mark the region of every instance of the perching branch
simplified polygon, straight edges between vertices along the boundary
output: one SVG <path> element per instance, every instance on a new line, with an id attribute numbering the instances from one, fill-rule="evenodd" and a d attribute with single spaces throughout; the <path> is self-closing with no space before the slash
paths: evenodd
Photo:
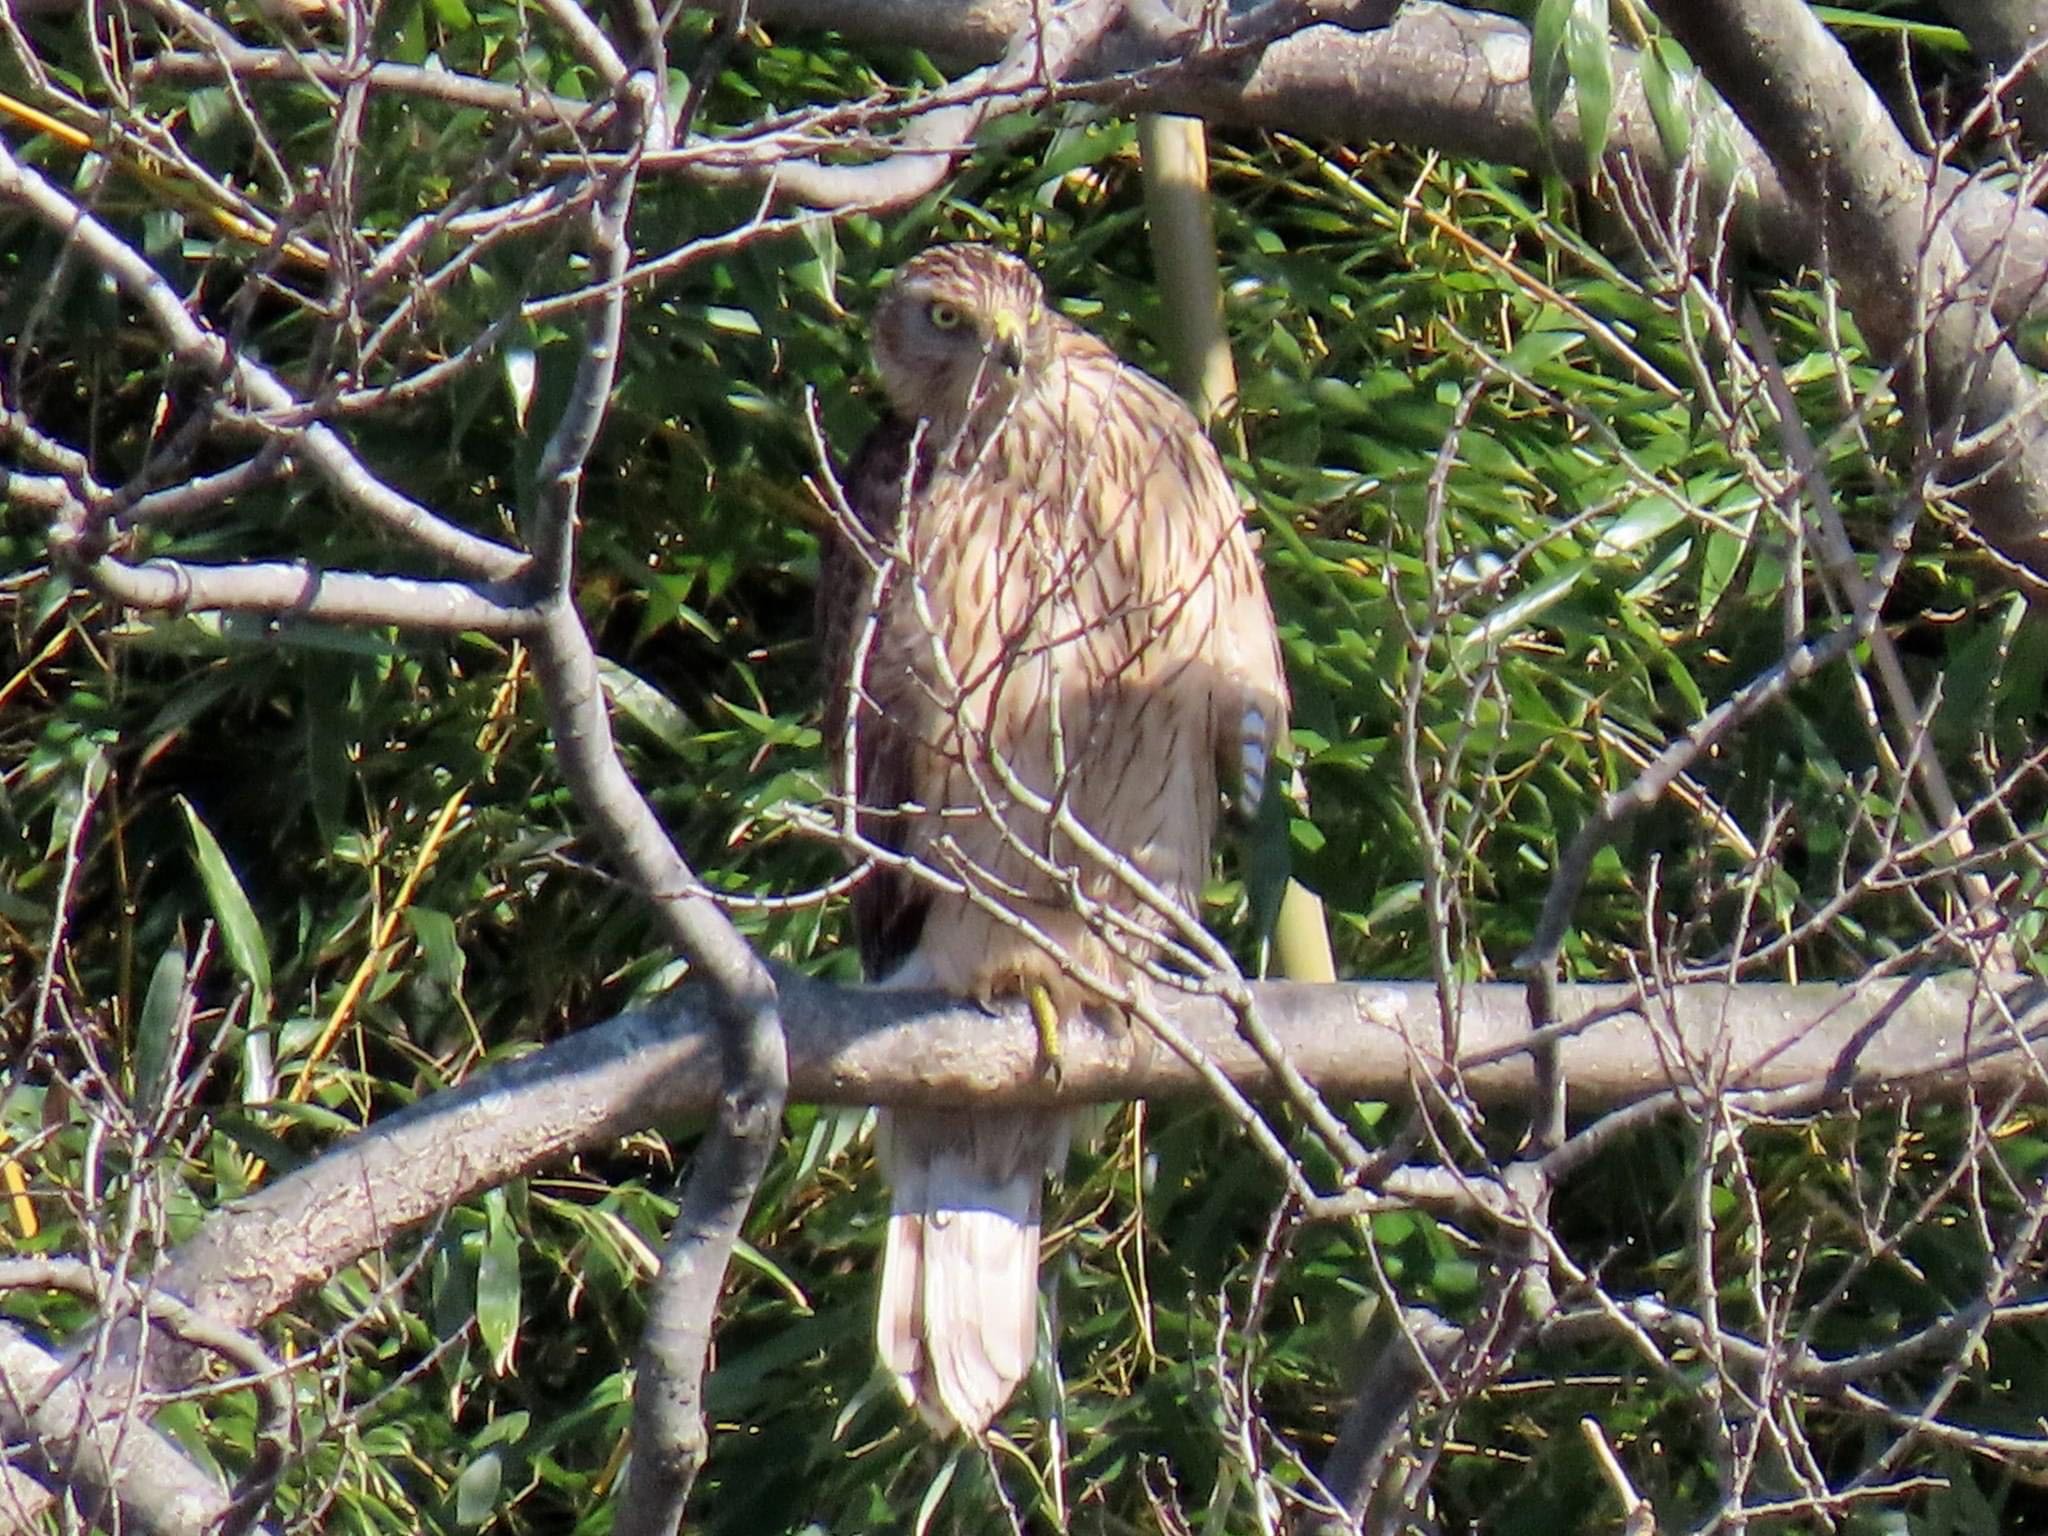
<path id="1" fill-rule="evenodd" d="M 365 1130 L 311 1164 L 224 1210 L 166 1259 L 154 1285 L 225 1329 L 254 1330 L 349 1263 L 424 1225 L 455 1202 L 637 1130 L 713 1107 L 723 1090 L 715 999 L 692 988 L 506 1065 Z M 2028 989 L 2008 999 L 2012 1025 L 1970 976 L 1862 988 L 1698 985 L 1647 1002 L 1627 985 L 1563 987 L 1556 1044 L 1578 1108 L 1591 1110 L 1663 1095 L 1673 1109 L 1696 1101 L 1689 1080 L 1673 1077 L 1672 1058 L 1714 1063 L 1725 1094 L 1763 1094 L 1777 1113 L 1851 1097 L 1952 1094 L 2003 1087 L 2048 1100 L 2048 1086 L 2029 1044 L 2048 1032 L 2048 1003 Z M 1134 1054 L 1121 1031 L 1070 1030 L 1057 1084 L 1041 1073 L 1035 1028 L 1020 1008 L 997 1018 L 939 997 L 825 987 L 786 974 L 778 980 L 781 1017 L 789 1036 L 791 1097 L 821 1103 L 1081 1102 L 1207 1092 L 1199 1073 L 1167 1051 Z M 1397 1098 L 1444 1070 L 1435 988 L 1393 983 L 1328 987 L 1266 982 L 1251 988 L 1261 1016 L 1295 1066 L 1326 1095 Z M 1456 1073 L 1480 1103 L 1518 1103 L 1535 1080 L 1520 987 L 1472 986 L 1461 1000 L 1463 1055 Z M 1189 999 L 1168 1010 L 1177 1028 L 1233 1081 L 1254 1094 L 1271 1090 L 1266 1066 L 1221 1002 Z M 125 1375 L 114 1384 L 73 1382 L 64 1390 L 104 1392 L 102 1414 L 125 1413 L 130 1390 L 162 1384 Z M 12 1373 L 6 1385 L 23 1401 L 56 1389 L 47 1373 Z"/>
<path id="2" fill-rule="evenodd" d="M 442 1093 L 369 1129 L 219 1215 L 170 1257 L 159 1284 L 233 1326 L 252 1329 L 341 1265 L 469 1195 L 646 1127 L 713 1108 L 720 1079 L 713 999 L 687 988 Z M 1591 1112 L 1671 1093 L 1673 1107 L 1692 1098 L 1690 1082 L 1673 1078 L 1666 1051 L 1716 1063 L 1727 1093 L 1803 1095 L 1810 1108 L 1836 1098 L 1952 1095 L 2007 1087 L 2048 1098 L 2048 1085 L 2025 1045 L 2048 1026 L 2048 1001 L 2023 988 L 2009 999 L 2009 1026 L 1971 976 L 1961 974 L 1868 987 L 1701 984 L 1647 1002 L 1629 984 L 1563 985 L 1557 1041 L 1576 1106 Z M 829 987 L 786 973 L 777 978 L 794 1101 L 826 1104 L 1085 1103 L 1205 1093 L 1199 1074 L 1166 1051 L 1137 1052 L 1120 1030 L 1075 1029 L 1064 1044 L 1058 1082 L 1042 1073 L 1035 1029 L 1021 1007 L 997 1015 L 931 995 Z M 1250 984 L 1267 1026 L 1304 1076 L 1331 1097 L 1393 1099 L 1442 1066 L 1437 995 L 1428 983 Z M 1460 1075 L 1480 1104 L 1520 1104 L 1534 1078 L 1520 985 L 1494 982 L 1465 990 Z M 1255 1095 L 1271 1090 L 1269 1073 L 1222 1002 L 1188 998 L 1161 1010 L 1231 1080 Z"/>

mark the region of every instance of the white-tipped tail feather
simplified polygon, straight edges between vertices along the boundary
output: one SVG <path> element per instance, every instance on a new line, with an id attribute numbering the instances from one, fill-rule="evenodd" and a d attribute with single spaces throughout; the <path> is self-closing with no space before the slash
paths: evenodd
<path id="1" fill-rule="evenodd" d="M 1064 1141 L 1059 1115 L 1033 1111 L 979 1112 L 896 1111 L 884 1115 L 882 1153 L 894 1191 L 876 1323 L 879 1354 L 906 1398 L 937 1431 L 980 1434 L 1031 1370 L 1037 1343 L 1037 1272 L 1043 1180 L 1049 1160 Z"/>

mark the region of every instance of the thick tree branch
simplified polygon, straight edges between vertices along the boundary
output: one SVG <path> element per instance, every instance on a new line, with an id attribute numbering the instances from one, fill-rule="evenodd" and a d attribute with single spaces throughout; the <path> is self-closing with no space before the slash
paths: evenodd
<path id="1" fill-rule="evenodd" d="M 67 1486 L 80 1496 L 84 1509 L 107 1508 L 106 1524 L 163 1536 L 216 1536 L 235 1505 L 232 1494 L 195 1466 L 176 1443 L 131 1413 L 97 1415 L 76 1362 L 48 1350 L 5 1321 L 0 1321 L 0 1439 L 4 1439 L 7 1477 L 0 1485 L 0 1531 L 12 1536 L 48 1529 L 37 1522 L 49 1497 L 26 1473 L 52 1488 Z"/>
<path id="2" fill-rule="evenodd" d="M 1395 1323 L 1393 1339 L 1380 1348 L 1363 1375 L 1319 1475 L 1324 1489 L 1343 1511 L 1343 1517 L 1322 1517 L 1307 1523 L 1308 1536 L 1335 1536 L 1357 1529 L 1375 1492 L 1388 1484 L 1388 1465 L 1400 1444 L 1417 1404 L 1438 1380 L 1464 1340 L 1460 1330 L 1420 1308 L 1407 1310 Z"/>
<path id="3" fill-rule="evenodd" d="M 1530 86 L 1529 30 L 1498 14 L 1424 2 L 1405 5 L 1384 28 L 1316 25 L 1286 34 L 1243 63 L 1180 65 L 1182 48 L 1166 49 L 1161 33 L 1131 26 L 1111 30 L 1093 55 L 1077 61 L 1068 78 L 1101 80 L 1087 91 L 1127 109 L 1194 114 L 1215 123 L 1278 130 L 1341 143 L 1391 142 L 1534 169 L 1581 174 L 1585 163 L 1575 107 L 1569 103 L 1550 125 L 1538 122 Z M 752 0 L 748 14 L 769 26 L 830 29 L 861 42 L 912 42 L 959 66 L 999 58 L 1036 0 L 983 0 L 965 5 L 929 0 Z M 2048 313 L 2048 215 L 1953 171 L 1920 163 L 1922 181 L 1938 186 L 1955 237 L 1971 262 L 1995 281 L 1999 314 L 2009 322 L 2024 312 Z M 1757 140 L 1739 131 L 1733 147 L 1739 234 L 1756 237 L 1780 264 L 1795 265 L 1814 257 L 1814 223 Z M 1614 105 L 1608 152 L 1667 173 L 1670 168 L 1630 49 L 1614 50 Z"/>
<path id="4" fill-rule="evenodd" d="M 354 1258 L 476 1192 L 644 1128 L 712 1108 L 721 1083 L 711 997 L 688 988 L 432 1098 L 355 1136 L 324 1158 L 222 1213 L 172 1255 L 160 1283 L 231 1326 L 250 1328 Z M 1723 1092 L 1938 1096 L 2014 1085 L 2048 1098 L 2048 1079 L 1970 974 L 1877 985 L 1702 985 L 1674 989 L 1646 1011 L 1628 984 L 1561 985 L 1558 1047 L 1575 1112 L 1584 1113 L 1672 1093 L 1690 1102 L 1698 1090 L 1672 1061 L 1711 1062 Z M 1020 1008 L 998 1015 L 932 995 L 824 986 L 787 973 L 778 978 L 794 1101 L 832 1104 L 1085 1103 L 1205 1092 L 1199 1073 L 1165 1050 L 1139 1050 L 1124 1030 L 1075 1029 L 1063 1046 L 1061 1079 L 1044 1077 L 1035 1027 Z M 1442 1032 L 1434 987 L 1385 981 L 1331 987 L 1257 982 L 1250 988 L 1267 1026 L 1310 1082 L 1336 1097 L 1400 1098 L 1441 1069 Z M 1499 983 L 1471 986 L 1461 998 L 1461 1078 L 1479 1104 L 1520 1104 L 1533 1079 L 1522 988 Z M 1163 1011 L 1232 1080 L 1253 1093 L 1272 1090 L 1271 1074 L 1221 1002 L 1188 998 Z M 2026 1040 L 2048 1031 L 2048 1002 L 2027 989 L 2010 1001 Z"/>
<path id="5" fill-rule="evenodd" d="M 286 1374 L 253 1335 L 217 1323 L 178 1298 L 159 1291 L 142 1291 L 77 1259 L 0 1260 L 0 1292 L 16 1289 L 64 1290 L 95 1303 L 106 1325 L 140 1313 L 180 1342 L 214 1354 L 240 1370 L 257 1392 L 259 1426 L 257 1459 L 220 1512 L 208 1512 L 206 1529 L 230 1536 L 247 1529 L 267 1503 L 284 1466 L 293 1408 Z M 170 1462 L 184 1459 L 174 1446 L 144 1443 L 141 1460 L 152 1472 L 148 1478 L 119 1475 L 132 1425 L 95 1419 L 49 1389 L 66 1373 L 51 1359 L 43 1390 L 20 1395 L 0 1390 L 0 1431 L 9 1441 L 26 1440 L 42 1476 L 61 1480 L 82 1461 L 98 1470 L 91 1480 L 96 1491 L 113 1494 L 125 1506 L 141 1506 L 134 1517 L 150 1529 L 180 1529 L 212 1503 L 213 1486 L 197 1473 L 178 1473 Z M 26 1339 L 11 1339 L 8 1350 L 31 1375 L 42 1368 Z M 0 1372 L 8 1387 L 17 1386 L 13 1376 Z"/>
<path id="6" fill-rule="evenodd" d="M 1924 161 L 1915 155 L 1849 57 L 1802 0 L 1664 0 L 1658 11 L 1781 168 L 1810 216 L 1828 264 L 1878 353 L 1893 363 L 1906 393 L 1924 403 L 1928 439 L 1945 460 L 1940 469 L 1988 543 L 2037 574 L 2048 574 L 2048 434 L 2043 434 L 2039 391 L 1999 332 L 1989 297 L 2003 259 L 1980 262 L 1960 248 L 1941 212 L 1940 190 Z"/>
<path id="7" fill-rule="evenodd" d="M 224 1211 L 168 1256 L 153 1283 L 223 1329 L 253 1330 L 349 1263 L 428 1223 L 455 1202 L 638 1130 L 715 1106 L 724 1081 L 712 993 L 693 987 L 597 1026 L 365 1129 L 315 1162 Z M 1628 985 L 1561 986 L 1557 1051 L 1579 1113 L 1664 1096 L 1671 1106 L 1698 1103 L 1703 1081 L 1782 1111 L 1839 1097 L 1931 1096 L 2000 1088 L 2048 1099 L 2034 1043 L 2048 1034 L 2048 1001 L 2031 988 L 2000 1000 L 1963 975 L 1851 987 L 1700 984 L 1646 1002 Z M 1070 1031 L 1057 1084 L 1041 1072 L 1036 1029 L 1021 1008 L 993 1018 L 977 1007 L 927 995 L 831 987 L 786 974 L 778 982 L 794 1098 L 818 1103 L 1086 1102 L 1207 1092 L 1199 1072 L 1167 1051 L 1139 1049 L 1122 1029 Z M 1305 1076 L 1326 1094 L 1402 1098 L 1443 1072 L 1439 999 L 1432 985 L 1390 982 L 1327 987 L 1265 982 L 1251 989 L 1267 1027 Z M 1479 1103 L 1521 1104 L 1535 1080 L 1522 988 L 1509 983 L 1469 987 L 1461 998 L 1461 1081 Z M 1187 998 L 1166 1010 L 1177 1028 L 1234 1081 L 1252 1093 L 1274 1090 L 1267 1066 L 1220 1001 Z M 117 1384 L 86 1383 L 108 1416 L 125 1412 L 133 1389 L 163 1385 L 134 1375 L 133 1360 L 117 1365 Z M 7 1372 L 18 1400 L 32 1400 L 48 1377 Z"/>

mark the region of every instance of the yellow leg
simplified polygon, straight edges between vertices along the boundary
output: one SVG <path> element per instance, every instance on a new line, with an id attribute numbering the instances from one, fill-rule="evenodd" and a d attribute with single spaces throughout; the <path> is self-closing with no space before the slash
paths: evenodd
<path id="1" fill-rule="evenodd" d="M 1042 981 L 1028 982 L 1025 993 L 1036 1028 L 1040 1062 L 1044 1072 L 1056 1082 L 1061 1078 L 1063 1071 L 1060 1058 L 1060 1017 L 1049 990 Z"/>

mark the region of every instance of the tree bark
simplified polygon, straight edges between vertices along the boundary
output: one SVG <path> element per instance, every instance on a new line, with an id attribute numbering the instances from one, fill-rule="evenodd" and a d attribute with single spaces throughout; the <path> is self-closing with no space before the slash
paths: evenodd
<path id="1" fill-rule="evenodd" d="M 453 1204 L 578 1152 L 713 1106 L 724 1085 L 713 1001 L 706 989 L 683 989 L 427 1099 L 352 1136 L 312 1163 L 213 1216 L 196 1236 L 169 1254 L 151 1283 L 222 1327 L 252 1331 L 354 1260 L 428 1223 Z M 1781 1114 L 1855 1098 L 1950 1096 L 1992 1089 L 2048 1101 L 2048 1081 L 2031 1044 L 2048 1037 L 2048 992 L 2031 982 L 2001 995 L 1976 975 L 1955 974 L 1795 986 L 1702 982 L 1645 995 L 1627 984 L 1564 985 L 1555 1042 L 1575 1114 L 1671 1096 L 1674 1107 L 1707 1099 Z M 789 1047 L 791 1100 L 824 1103 L 1085 1102 L 1206 1092 L 1194 1068 L 1118 1026 L 1070 1029 L 1057 1082 L 1041 1074 L 1037 1030 L 1021 1007 L 996 1015 L 940 996 L 828 986 L 788 973 L 777 979 Z M 1308 1080 L 1331 1097 L 1394 1098 L 1443 1081 L 1476 1104 L 1521 1105 L 1536 1079 L 1524 988 L 1514 983 L 1471 985 L 1457 998 L 1458 1060 L 1445 1062 L 1437 990 L 1422 982 L 1260 983 L 1250 989 L 1262 1023 Z M 11 1443 L 43 1435 L 16 1410 L 56 1425 L 92 1401 L 103 1421 L 134 1411 L 135 1394 L 165 1385 L 173 1350 L 152 1347 L 141 1369 L 130 1351 L 114 1350 L 96 1372 L 69 1371 L 23 1339 L 0 1359 L 0 1437 Z M 1236 1083 L 1255 1093 L 1274 1089 L 1264 1062 L 1220 1003 L 1188 998 L 1164 1009 L 1171 1022 Z M 148 1460 L 110 1472 L 115 1492 L 147 1472 Z"/>
<path id="2" fill-rule="evenodd" d="M 1440 4 L 1411 2 L 1385 26 L 1367 31 L 1320 24 L 1279 38 L 1242 65 L 1161 69 L 1158 37 L 1129 26 L 1111 30 L 1095 53 L 1080 60 L 1070 78 L 1108 77 L 1101 91 L 1123 109 L 1198 115 L 1213 123 L 1274 130 L 1353 146 L 1384 141 L 1578 178 L 1585 165 L 1576 108 L 1569 100 L 1552 123 L 1539 123 L 1530 86 L 1530 33 L 1509 17 Z M 1035 0 L 843 0 L 755 0 L 747 14 L 773 29 L 833 30 L 857 42 L 913 43 L 953 66 L 979 65 L 998 58 Z M 1918 160 L 1923 179 L 1937 184 L 1966 257 L 1993 278 L 1999 315 L 2008 324 L 2023 314 L 2048 315 L 2048 216 L 1954 170 Z M 1814 227 L 1803 200 L 1786 186 L 1765 147 L 1745 131 L 1736 146 L 1738 236 L 1755 239 L 1775 263 L 1794 268 L 1815 256 Z M 1613 117 L 1607 151 L 1663 173 L 1670 168 L 1644 93 L 1636 52 L 1615 48 Z"/>
<path id="3" fill-rule="evenodd" d="M 2043 436 L 2039 390 L 2000 333 L 1989 299 L 1995 273 L 1961 249 L 1942 213 L 1936 184 L 1846 53 L 1802 0 L 1661 0 L 1659 13 L 1773 158 L 1810 212 L 1824 265 L 1842 286 L 1857 320 L 1876 352 L 1894 366 L 1901 394 L 1924 409 L 1923 433 L 1943 462 L 1938 468 L 1987 542 L 2037 575 L 2048 575 L 2048 436 Z"/>

